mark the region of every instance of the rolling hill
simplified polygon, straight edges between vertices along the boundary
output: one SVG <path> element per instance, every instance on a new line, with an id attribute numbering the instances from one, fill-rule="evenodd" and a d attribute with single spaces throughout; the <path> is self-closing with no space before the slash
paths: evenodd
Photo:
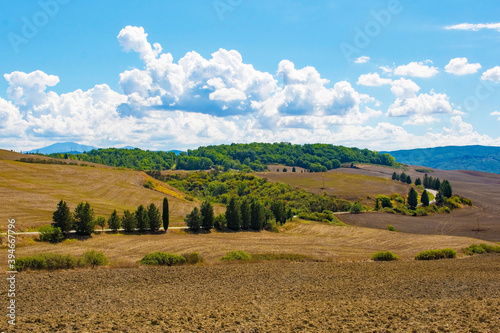
<path id="1" fill-rule="evenodd" d="M 468 170 L 495 173 L 500 173 L 500 147 L 484 146 L 448 146 L 446 147 L 429 148 L 406 150 L 402 150 L 387 152 L 397 160 L 395 161 L 406 164 L 422 166 L 445 170 Z"/>

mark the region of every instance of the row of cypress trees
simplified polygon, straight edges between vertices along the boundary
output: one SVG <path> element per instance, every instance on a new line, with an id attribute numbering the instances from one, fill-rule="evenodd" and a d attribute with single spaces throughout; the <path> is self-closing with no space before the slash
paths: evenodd
<path id="1" fill-rule="evenodd" d="M 158 232 L 162 224 L 165 231 L 168 230 L 169 222 L 169 205 L 168 200 L 165 196 L 163 200 L 162 214 L 153 202 L 147 208 L 140 204 L 133 213 L 126 209 L 121 219 L 118 215 L 117 210 L 113 211 L 107 220 L 102 215 L 94 219 L 94 213 L 88 202 L 78 204 L 72 214 L 67 203 L 62 200 L 58 203 L 56 211 L 53 214 L 53 221 L 52 226 L 59 229 L 65 234 L 74 229 L 78 235 L 89 235 L 93 233 L 96 225 L 100 225 L 103 230 L 107 222 L 107 224 L 111 230 L 116 231 L 122 228 L 127 232 L 131 232 L 137 229 L 140 233 L 148 231 L 154 232 Z"/>

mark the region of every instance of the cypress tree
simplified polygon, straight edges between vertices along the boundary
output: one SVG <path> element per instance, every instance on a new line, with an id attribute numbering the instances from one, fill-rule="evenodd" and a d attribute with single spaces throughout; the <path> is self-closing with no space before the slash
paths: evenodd
<path id="1" fill-rule="evenodd" d="M 417 178 L 415 181 L 415 185 L 417 186 L 422 185 L 422 182 L 420 178 Z"/>
<path id="2" fill-rule="evenodd" d="M 116 210 L 114 210 L 108 220 L 108 225 L 110 229 L 114 232 L 116 232 L 121 226 L 121 222 Z"/>
<path id="3" fill-rule="evenodd" d="M 450 198 L 452 195 L 452 188 L 450 182 L 447 180 L 442 180 L 444 181 L 440 184 L 439 191 L 442 195 L 442 196 L 446 198 Z"/>
<path id="4" fill-rule="evenodd" d="M 53 221 L 54 221 L 52 225 L 57 228 L 57 227 L 60 228 L 63 233 L 67 233 L 69 231 L 73 228 L 73 217 L 67 203 L 62 200 L 58 203 L 57 208 L 57 209 L 53 214 Z"/>
<path id="5" fill-rule="evenodd" d="M 250 228 L 251 224 L 251 214 L 250 205 L 248 201 L 249 200 L 243 200 L 241 203 L 240 207 L 241 221 L 241 228 L 247 230 Z"/>
<path id="6" fill-rule="evenodd" d="M 139 230 L 139 232 L 144 232 L 148 229 L 149 225 L 148 216 L 147 211 L 143 205 L 140 205 L 137 209 L 135 213 L 135 217 L 136 225 Z"/>
<path id="7" fill-rule="evenodd" d="M 411 177 L 408 175 L 406 178 L 406 182 L 407 184 L 411 184 L 412 182 Z"/>
<path id="8" fill-rule="evenodd" d="M 185 221 L 187 225 L 190 230 L 196 232 L 200 230 L 202 219 L 202 217 L 198 208 L 194 207 L 192 211 L 186 216 Z"/>
<path id="9" fill-rule="evenodd" d="M 263 205 L 258 201 L 253 201 L 250 208 L 251 214 L 251 228 L 258 231 L 262 230 L 264 226 L 266 217 L 265 214 L 265 210 Z"/>
<path id="10" fill-rule="evenodd" d="M 200 212 L 202 216 L 202 220 L 201 224 L 203 229 L 208 231 L 212 229 L 214 226 L 214 212 L 213 207 L 208 201 L 204 201 L 202 205 L 201 204 Z"/>
<path id="11" fill-rule="evenodd" d="M 85 203 L 81 202 L 75 209 L 74 215 L 75 223 L 75 229 L 77 234 L 84 235 L 91 235 L 94 230 L 94 226 L 93 222 L 94 214 L 88 202 Z"/>
<path id="12" fill-rule="evenodd" d="M 421 202 L 424 207 L 425 207 L 429 206 L 429 202 L 430 202 L 428 194 L 429 193 L 425 190 L 424 190 L 421 197 Z"/>
<path id="13" fill-rule="evenodd" d="M 128 210 L 125 210 L 122 219 L 122 225 L 125 231 L 127 232 L 131 232 L 135 230 L 137 226 L 136 221 L 134 214 Z"/>
<path id="14" fill-rule="evenodd" d="M 161 216 L 159 210 L 154 203 L 151 203 L 148 208 L 147 214 L 149 223 L 149 228 L 150 228 L 152 232 L 157 232 L 159 229 L 161 225 Z"/>
<path id="15" fill-rule="evenodd" d="M 168 229 L 169 223 L 169 206 L 168 199 L 165 197 L 163 200 L 163 204 L 162 217 L 163 226 L 165 233 Z"/>
<path id="16" fill-rule="evenodd" d="M 413 187 L 412 187 L 409 192 L 408 199 L 408 204 L 410 208 L 411 209 L 415 210 L 418 204 L 418 194 Z"/>
<path id="17" fill-rule="evenodd" d="M 237 201 L 235 197 L 231 197 L 231 198 L 227 206 L 225 215 L 227 223 L 227 227 L 232 230 L 236 231 L 240 229 L 241 223 L 241 218 L 239 206 Z"/>

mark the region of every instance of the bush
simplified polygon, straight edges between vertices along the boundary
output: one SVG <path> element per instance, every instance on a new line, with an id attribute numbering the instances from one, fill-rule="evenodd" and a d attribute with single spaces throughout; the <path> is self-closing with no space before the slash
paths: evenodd
<path id="1" fill-rule="evenodd" d="M 246 261 L 252 259 L 252 257 L 249 253 L 242 251 L 230 251 L 224 256 L 219 260 L 224 261 L 228 261 L 237 260 Z"/>
<path id="2" fill-rule="evenodd" d="M 279 233 L 280 229 L 280 228 L 278 224 L 274 218 L 270 218 L 272 219 L 268 220 L 264 228 L 264 229 L 268 231 L 273 232 Z"/>
<path id="3" fill-rule="evenodd" d="M 426 209 L 422 207 L 418 207 L 415 211 L 416 215 L 419 216 L 427 216 L 428 214 L 427 210 Z"/>
<path id="4" fill-rule="evenodd" d="M 154 185 L 152 181 L 150 180 L 148 180 L 144 185 L 144 187 L 150 189 L 154 189 Z"/>
<path id="5" fill-rule="evenodd" d="M 451 249 L 441 249 L 439 250 L 429 250 L 421 252 L 415 256 L 415 260 L 430 260 L 447 259 L 456 258 L 457 254 L 455 250 Z"/>
<path id="6" fill-rule="evenodd" d="M 183 256 L 161 252 L 156 252 L 154 253 L 148 254 L 141 259 L 140 263 L 144 265 L 164 265 L 169 266 L 185 264 L 187 260 Z"/>
<path id="7" fill-rule="evenodd" d="M 391 225 L 387 225 L 387 230 L 392 231 L 396 231 L 396 229 Z"/>
<path id="8" fill-rule="evenodd" d="M 85 252 L 84 252 L 81 258 L 80 259 L 80 264 L 83 266 L 90 266 L 93 268 L 96 266 L 108 265 L 109 264 L 109 260 L 107 256 L 102 252 L 100 252 L 93 250 L 89 250 Z"/>
<path id="9" fill-rule="evenodd" d="M 358 214 L 364 211 L 364 209 L 361 203 L 360 202 L 356 202 L 356 203 L 352 205 L 350 211 L 348 211 L 352 214 Z"/>
<path id="10" fill-rule="evenodd" d="M 15 267 L 17 271 L 21 271 L 29 269 L 36 270 L 49 269 L 47 270 L 66 269 L 70 269 L 76 267 L 77 261 L 75 257 L 71 255 L 51 254 L 39 254 L 33 256 L 17 258 L 15 262 Z"/>
<path id="11" fill-rule="evenodd" d="M 464 249 L 464 253 L 468 255 L 480 254 L 489 253 L 500 253 L 500 246 L 494 246 L 485 244 L 481 244 L 477 245 L 478 244 L 473 244 L 468 247 Z"/>
<path id="12" fill-rule="evenodd" d="M 371 260 L 376 261 L 392 261 L 397 260 L 400 258 L 398 256 L 389 251 L 381 251 L 375 253 L 371 256 Z"/>
<path id="13" fill-rule="evenodd" d="M 384 195 L 377 195 L 376 198 L 376 200 L 379 200 L 381 207 L 382 208 L 393 208 L 393 205 L 390 198 L 388 196 Z"/>
<path id="14" fill-rule="evenodd" d="M 39 233 L 39 237 L 40 241 L 53 243 L 57 243 L 61 242 L 64 238 L 64 235 L 59 227 L 54 227 L 51 225 L 46 225 L 42 226 L 38 229 Z"/>
<path id="15" fill-rule="evenodd" d="M 204 260 L 199 254 L 198 252 L 194 252 L 190 253 L 186 253 L 181 256 L 185 258 L 187 264 L 191 264 L 193 265 L 198 263 L 202 263 Z"/>
<path id="16" fill-rule="evenodd" d="M 440 208 L 439 207 L 438 213 L 449 213 L 451 212 L 450 208 L 449 208 L 445 206 Z"/>

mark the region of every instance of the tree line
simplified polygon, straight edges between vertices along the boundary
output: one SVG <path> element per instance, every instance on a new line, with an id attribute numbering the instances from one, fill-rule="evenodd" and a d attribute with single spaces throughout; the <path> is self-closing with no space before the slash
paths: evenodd
<path id="1" fill-rule="evenodd" d="M 214 216 L 214 212 L 212 204 L 205 199 L 200 208 L 196 207 L 186 216 L 185 221 L 188 227 L 192 231 L 197 232 L 201 230 L 209 231 L 214 228 L 220 231 L 227 229 L 234 231 L 247 230 L 261 231 L 265 228 L 273 229 L 273 226 L 277 223 L 283 225 L 286 221 L 293 218 L 292 210 L 290 208 L 286 209 L 285 204 L 281 201 L 273 202 L 268 208 L 255 198 L 251 197 L 241 198 L 232 196 L 227 204 L 225 213 Z"/>
<path id="2" fill-rule="evenodd" d="M 131 232 L 137 230 L 142 233 L 147 232 L 158 232 L 162 225 L 164 230 L 168 230 L 169 222 L 169 206 L 168 199 L 164 197 L 163 201 L 162 212 L 160 212 L 159 208 L 153 203 L 146 207 L 139 205 L 136 210 L 132 212 L 128 210 L 124 211 L 122 217 L 118 216 L 117 210 L 114 210 L 107 219 L 103 216 L 99 216 L 95 217 L 93 210 L 88 202 L 80 202 L 72 213 L 67 203 L 62 200 L 58 203 L 56 211 L 54 211 L 52 227 L 58 230 L 64 235 L 73 230 L 80 235 L 91 235 L 94 231 L 96 226 L 100 226 L 102 231 L 107 225 L 111 230 L 115 232 L 123 228 L 127 232 Z"/>
<path id="3" fill-rule="evenodd" d="M 258 143 L 209 146 L 183 152 L 177 155 L 173 152 L 149 151 L 138 149 L 118 149 L 114 148 L 93 150 L 82 154 L 50 154 L 51 157 L 73 159 L 104 164 L 117 167 L 123 167 L 145 171 L 174 169 L 181 170 L 208 170 L 212 168 L 217 168 L 225 171 L 232 169 L 242 171 L 261 171 L 266 170 L 268 165 L 275 164 L 281 164 L 300 167 L 313 172 L 325 171 L 338 168 L 344 163 L 367 163 L 391 166 L 396 164 L 394 158 L 388 154 L 382 154 L 366 149 L 350 148 L 325 144 L 315 144 L 295 145 L 285 142 L 281 143 Z"/>

